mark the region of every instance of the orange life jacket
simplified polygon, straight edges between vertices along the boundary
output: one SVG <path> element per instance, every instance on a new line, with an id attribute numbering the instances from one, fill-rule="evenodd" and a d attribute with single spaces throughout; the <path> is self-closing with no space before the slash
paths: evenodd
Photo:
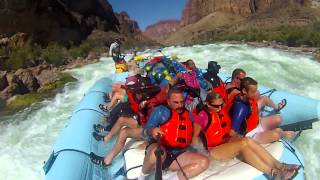
<path id="1" fill-rule="evenodd" d="M 250 115 L 246 120 L 246 133 L 247 133 L 256 128 L 259 122 L 259 113 L 257 101 L 256 99 L 250 99 L 249 102 L 251 110 L 251 114 Z"/>
<path id="2" fill-rule="evenodd" d="M 227 98 L 228 96 L 226 90 L 225 90 L 223 81 L 220 79 L 219 86 L 214 88 L 213 87 L 213 92 L 218 93 L 220 94 L 224 101 L 225 102 L 227 102 Z"/>
<path id="3" fill-rule="evenodd" d="M 207 147 L 214 147 L 227 142 L 229 140 L 230 136 L 229 134 L 231 129 L 231 120 L 228 114 L 223 110 L 222 110 L 218 113 L 214 112 L 210 112 L 206 110 L 205 111 L 208 116 L 208 123 L 206 127 L 203 131 L 205 138 Z"/>
<path id="4" fill-rule="evenodd" d="M 171 148 L 179 148 L 183 149 L 188 147 L 192 140 L 193 130 L 193 124 L 190 118 L 189 112 L 185 111 L 181 114 L 179 114 L 175 111 L 171 111 L 171 115 L 170 117 L 164 124 L 160 125 L 160 128 L 163 133 L 164 131 L 164 135 L 161 139 L 161 143 L 164 147 Z"/>

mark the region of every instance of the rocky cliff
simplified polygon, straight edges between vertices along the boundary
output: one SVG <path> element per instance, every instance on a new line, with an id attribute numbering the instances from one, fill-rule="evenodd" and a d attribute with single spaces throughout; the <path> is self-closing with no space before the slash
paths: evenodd
<path id="1" fill-rule="evenodd" d="M 242 16 L 247 17 L 254 14 L 266 12 L 271 11 L 277 9 L 285 8 L 287 6 L 292 3 L 301 5 L 305 4 L 309 0 L 189 0 L 186 6 L 183 11 L 182 22 L 181 21 L 182 27 L 196 22 L 208 15 L 215 12 L 219 12 L 230 13 Z"/>
<path id="2" fill-rule="evenodd" d="M 144 32 L 143 31 L 143 35 L 144 35 L 152 39 L 158 40 L 161 39 L 165 38 L 172 33 L 180 29 L 180 21 L 178 20 L 164 20 L 155 24 L 148 26 Z"/>
<path id="3" fill-rule="evenodd" d="M 320 18 L 320 10 L 317 8 L 318 0 L 189 0 L 183 11 L 181 22 L 182 28 L 176 32 L 171 34 L 165 41 L 161 42 L 165 44 L 180 44 L 191 43 L 198 40 L 205 41 L 209 39 L 215 34 L 243 32 L 247 32 L 254 29 L 259 30 L 270 30 L 285 27 L 296 26 L 301 27 L 310 26 Z"/>
<path id="4" fill-rule="evenodd" d="M 137 22 L 131 19 L 127 13 L 128 12 L 119 12 L 121 13 L 116 13 L 116 16 L 119 22 L 120 26 L 119 28 L 121 33 L 127 35 L 132 34 L 141 33 L 140 29 Z"/>
<path id="5" fill-rule="evenodd" d="M 78 43 L 89 35 L 93 29 L 100 29 L 106 31 L 110 30 L 114 31 L 118 31 L 119 22 L 114 14 L 112 7 L 107 0 L 0 0 L 0 34 L 7 36 L 11 36 L 19 32 L 23 32 L 33 37 L 34 41 L 43 44 L 53 41 L 60 42 L 66 44 L 72 42 L 77 44 Z"/>

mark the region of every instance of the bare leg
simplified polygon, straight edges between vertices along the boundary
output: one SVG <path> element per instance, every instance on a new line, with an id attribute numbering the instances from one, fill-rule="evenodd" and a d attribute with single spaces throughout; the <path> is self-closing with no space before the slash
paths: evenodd
<path id="1" fill-rule="evenodd" d="M 275 128 L 278 128 L 280 126 L 281 122 L 281 116 L 277 114 L 268 116 L 264 117 L 261 117 L 261 124 L 264 130 L 271 130 Z"/>
<path id="2" fill-rule="evenodd" d="M 258 133 L 254 136 L 254 140 L 258 142 L 259 143 L 264 144 L 276 141 L 283 137 L 290 138 L 294 136 L 294 132 L 292 131 L 284 131 L 280 128 L 275 128 L 277 129 L 270 130 L 266 130 L 262 132 Z"/>
<path id="3" fill-rule="evenodd" d="M 106 164 L 110 164 L 115 156 L 119 155 L 118 154 L 123 148 L 128 137 L 129 138 L 133 138 L 137 140 L 142 140 L 142 128 L 124 128 L 120 130 L 120 133 L 114 146 L 110 152 L 105 156 L 104 161 Z"/>
<path id="4" fill-rule="evenodd" d="M 262 152 L 261 149 L 254 149 L 256 150 L 251 149 L 249 144 L 251 143 L 249 139 L 247 138 L 242 138 L 241 140 L 229 142 L 218 146 L 213 148 L 210 152 L 211 156 L 215 159 L 220 160 L 229 160 L 237 156 L 239 156 L 243 158 L 245 162 L 246 162 L 261 171 L 265 173 L 270 175 L 273 168 L 276 168 L 273 166 L 269 165 L 273 163 L 268 163 L 264 161 L 264 159 L 260 157 L 261 155 L 259 154 L 266 155 L 270 155 L 269 153 L 264 150 Z M 261 151 L 258 154 L 257 151 Z M 250 145 L 253 147 L 255 146 Z"/>
<path id="5" fill-rule="evenodd" d="M 278 109 L 278 105 L 277 105 L 267 96 L 260 96 L 258 99 L 257 104 L 258 102 L 258 108 L 260 112 L 262 108 L 266 106 L 270 107 L 274 109 Z"/>
<path id="6" fill-rule="evenodd" d="M 107 109 L 110 110 L 111 109 L 117 104 L 118 100 L 123 101 L 124 94 L 116 93 L 112 96 L 111 102 L 109 104 L 108 102 Z"/>
<path id="7" fill-rule="evenodd" d="M 207 169 L 209 165 L 209 159 L 205 156 L 201 154 L 190 152 L 185 152 L 183 153 L 177 157 L 177 161 L 173 161 L 169 168 L 169 169 L 174 171 L 178 171 L 178 176 L 180 180 L 185 178 L 177 162 L 178 161 L 184 172 L 188 178 L 191 178 L 196 176 Z"/>
<path id="8" fill-rule="evenodd" d="M 119 118 L 114 125 L 110 131 L 104 138 L 104 142 L 106 143 L 110 140 L 111 140 L 113 136 L 119 132 L 122 127 L 126 126 L 132 128 L 136 128 L 138 124 L 138 122 L 132 118 L 124 117 L 119 117 Z"/>
<path id="9" fill-rule="evenodd" d="M 151 144 L 148 148 L 146 156 L 145 156 L 142 169 L 142 173 L 146 174 L 150 174 L 150 173 L 155 167 L 156 159 L 155 152 L 157 148 L 157 144 L 155 143 L 153 144 Z M 165 158 L 166 156 L 166 151 L 163 150 L 164 153 L 161 157 L 162 163 Z"/>

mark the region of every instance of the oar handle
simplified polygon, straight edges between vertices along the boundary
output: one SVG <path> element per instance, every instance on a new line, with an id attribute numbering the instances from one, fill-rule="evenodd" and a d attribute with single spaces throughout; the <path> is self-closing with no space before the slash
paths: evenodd
<path id="1" fill-rule="evenodd" d="M 158 135 L 156 139 L 157 141 L 157 148 L 155 152 L 156 156 L 156 166 L 155 179 L 158 180 L 162 180 L 162 167 L 161 152 L 162 150 L 161 149 L 160 142 L 161 136 Z"/>

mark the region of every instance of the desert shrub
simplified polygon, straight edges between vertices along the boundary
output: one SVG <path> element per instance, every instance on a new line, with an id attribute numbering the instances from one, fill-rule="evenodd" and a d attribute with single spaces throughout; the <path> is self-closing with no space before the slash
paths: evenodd
<path id="1" fill-rule="evenodd" d="M 47 47 L 44 49 L 42 49 L 41 56 L 47 63 L 52 64 L 56 66 L 58 66 L 64 64 L 64 59 L 66 55 L 66 48 L 63 46 L 57 43 L 49 43 Z"/>

